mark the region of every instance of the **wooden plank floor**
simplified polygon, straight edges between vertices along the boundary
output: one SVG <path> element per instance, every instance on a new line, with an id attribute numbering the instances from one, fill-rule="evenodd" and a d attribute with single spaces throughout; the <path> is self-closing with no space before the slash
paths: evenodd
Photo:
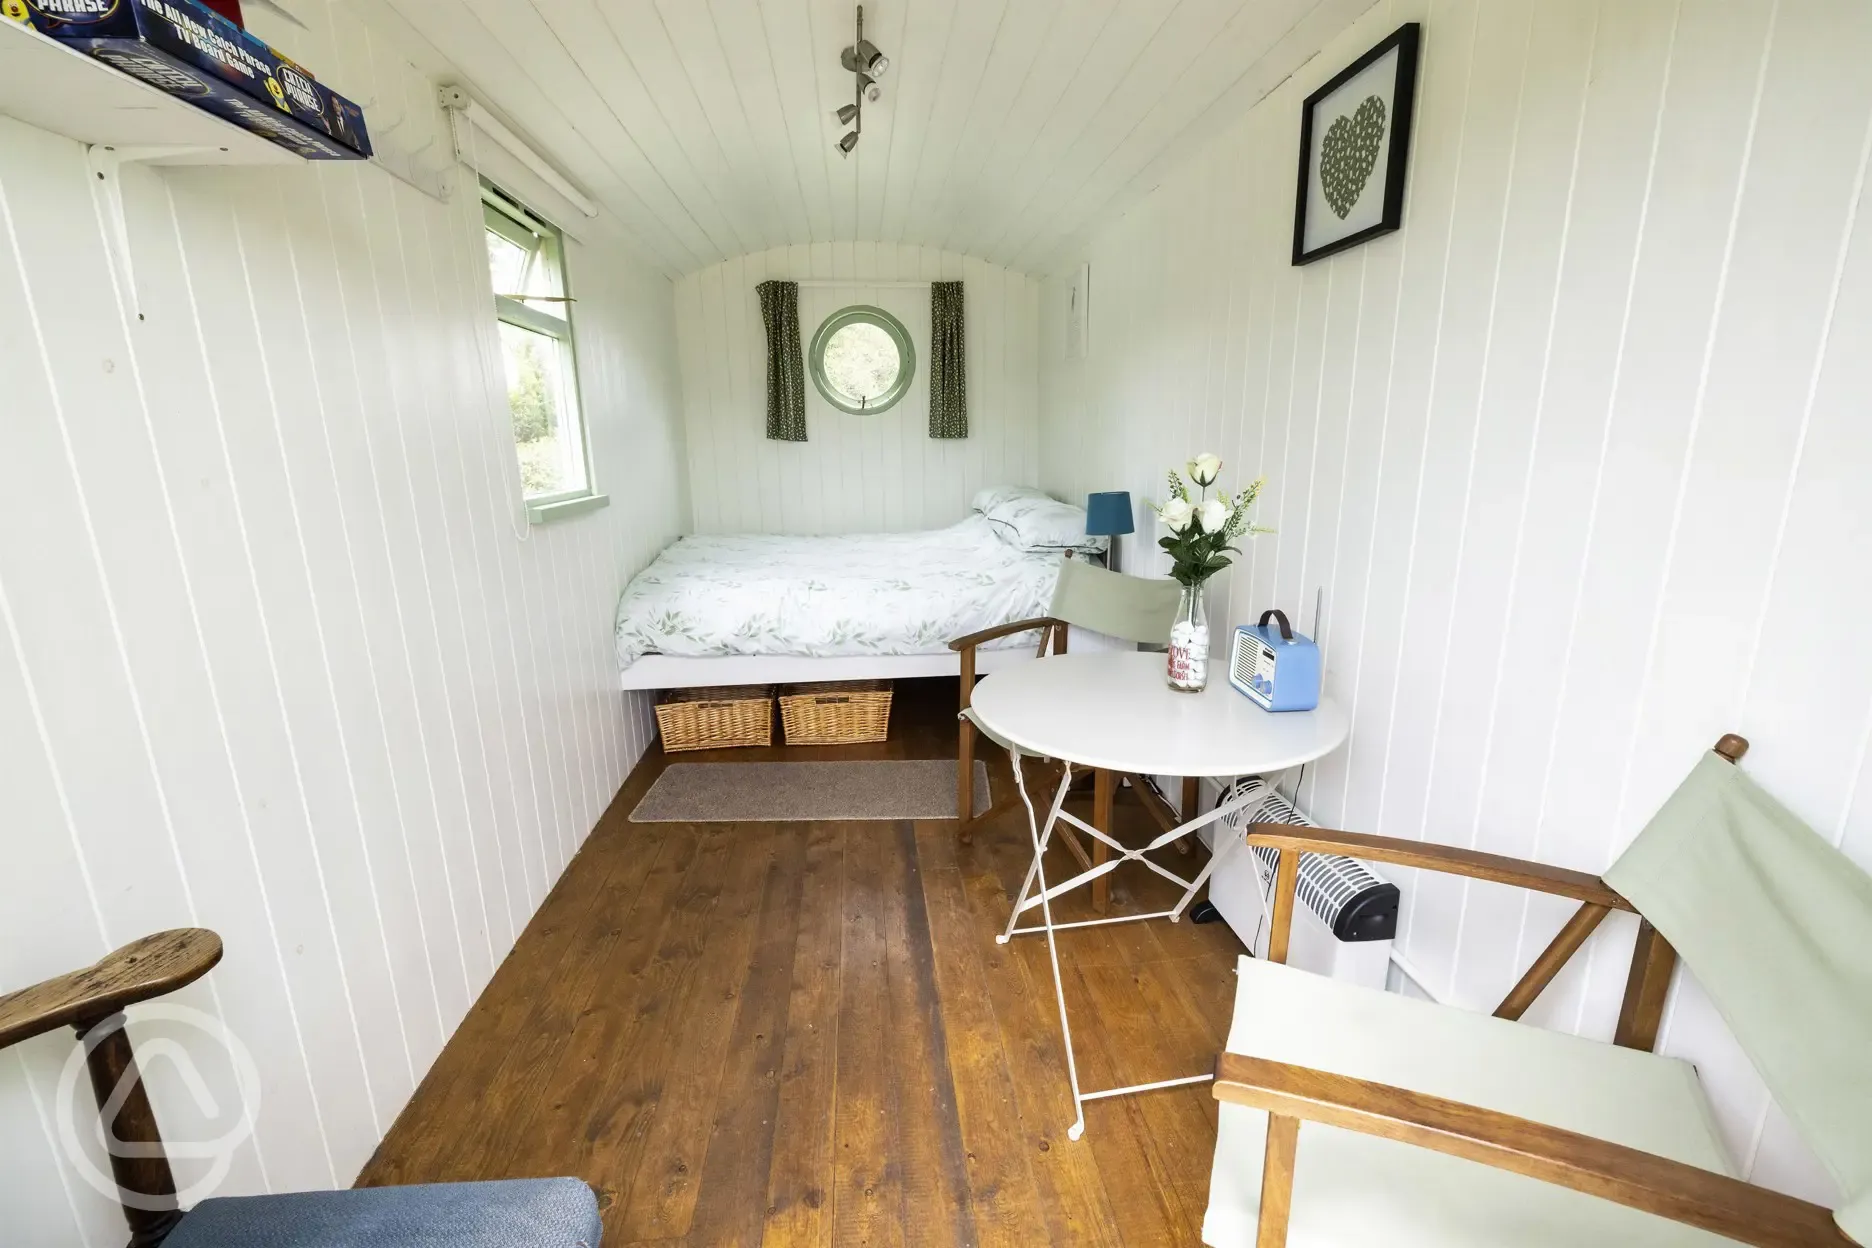
<path id="1" fill-rule="evenodd" d="M 1204 1085 L 1093 1103 L 1081 1142 L 1065 1139 L 1072 1115 L 1045 943 L 1036 936 L 995 944 L 1029 859 L 1023 819 L 1005 816 L 959 846 L 952 821 L 632 825 L 627 815 L 668 761 L 656 750 L 639 765 L 438 1060 L 358 1181 L 363 1185 L 573 1174 L 599 1191 L 609 1245 L 1189 1245 L 1198 1243 L 1217 1114 Z M 1064 934 L 1060 944 L 1083 1087 L 1096 1088 L 1196 1073 L 1211 1066 L 1225 1034 L 1240 944 L 1224 925 L 1147 922 Z M 954 680 L 899 682 L 891 741 L 874 746 L 699 752 L 676 760 L 954 757 Z M 1130 866 L 1117 874 L 1113 913 L 1165 908 L 1168 884 Z M 1117 808 L 1120 837 L 1135 844 L 1155 829 L 1128 798 Z M 1060 905 L 1061 919 L 1089 917 L 1082 895 Z M 992 783 L 1011 784 L 1003 758 Z"/>

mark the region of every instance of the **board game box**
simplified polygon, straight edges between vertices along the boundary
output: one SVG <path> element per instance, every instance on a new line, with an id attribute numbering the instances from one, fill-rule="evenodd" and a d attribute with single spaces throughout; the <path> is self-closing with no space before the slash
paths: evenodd
<path id="1" fill-rule="evenodd" d="M 321 84 L 307 71 L 196 0 L 22 0 L 34 27 L 142 80 L 265 137 L 309 159 L 354 159 L 372 154 L 361 108 Z"/>

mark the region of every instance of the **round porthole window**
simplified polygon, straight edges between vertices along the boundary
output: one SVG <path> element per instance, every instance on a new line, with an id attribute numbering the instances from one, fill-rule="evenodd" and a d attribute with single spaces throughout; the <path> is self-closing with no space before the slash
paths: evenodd
<path id="1" fill-rule="evenodd" d="M 809 352 L 810 369 L 815 386 L 828 403 L 844 411 L 856 414 L 879 413 L 897 403 L 910 388 L 916 357 L 903 323 L 883 309 L 862 304 L 843 308 L 826 319 L 814 335 Z"/>

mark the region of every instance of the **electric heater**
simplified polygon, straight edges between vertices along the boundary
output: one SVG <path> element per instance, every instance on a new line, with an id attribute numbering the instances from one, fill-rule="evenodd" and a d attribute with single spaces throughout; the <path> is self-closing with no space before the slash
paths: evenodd
<path id="1" fill-rule="evenodd" d="M 1386 983 L 1400 900 L 1398 886 L 1382 879 L 1368 865 L 1347 856 L 1308 852 L 1301 855 L 1297 901 L 1289 946 L 1288 963 L 1317 973 L 1382 990 Z M 1244 777 L 1224 787 L 1218 805 L 1253 793 L 1261 796 L 1200 832 L 1213 851 L 1226 840 L 1209 885 L 1209 900 L 1257 958 L 1267 956 L 1278 851 L 1271 847 L 1248 848 L 1243 841 L 1248 827 L 1255 822 L 1317 826 L 1261 777 Z"/>

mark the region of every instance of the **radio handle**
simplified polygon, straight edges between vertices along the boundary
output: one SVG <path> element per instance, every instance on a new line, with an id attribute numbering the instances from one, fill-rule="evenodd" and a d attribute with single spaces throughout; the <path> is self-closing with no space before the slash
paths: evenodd
<path id="1" fill-rule="evenodd" d="M 1288 620 L 1283 611 L 1276 608 L 1264 611 L 1259 619 L 1258 627 L 1265 628 L 1271 618 L 1277 620 L 1280 628 L 1282 640 L 1286 642 L 1293 642 L 1295 635 Z"/>

